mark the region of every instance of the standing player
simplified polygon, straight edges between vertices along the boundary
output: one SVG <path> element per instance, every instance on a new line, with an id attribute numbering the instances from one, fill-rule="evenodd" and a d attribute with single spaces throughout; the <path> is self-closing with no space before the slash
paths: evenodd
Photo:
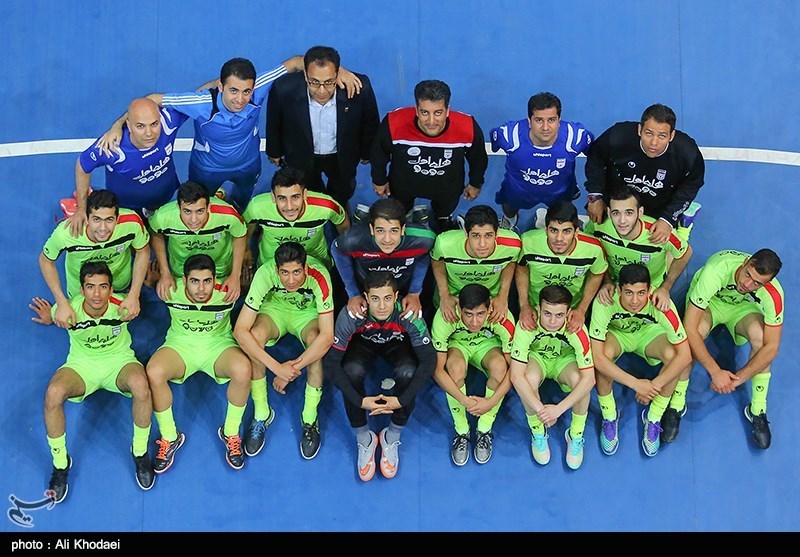
<path id="1" fill-rule="evenodd" d="M 542 92 L 530 97 L 528 104 L 528 119 L 508 122 L 490 131 L 492 152 L 503 150 L 506 155 L 504 178 L 495 197 L 495 202 L 501 205 L 504 213 L 500 224 L 500 228 L 515 229 L 520 209 L 531 209 L 540 204 L 550 205 L 559 201 L 572 200 L 580 196 L 575 175 L 576 158 L 587 151 L 594 137 L 581 123 L 561 121 L 562 106 L 560 99 L 552 93 Z"/>

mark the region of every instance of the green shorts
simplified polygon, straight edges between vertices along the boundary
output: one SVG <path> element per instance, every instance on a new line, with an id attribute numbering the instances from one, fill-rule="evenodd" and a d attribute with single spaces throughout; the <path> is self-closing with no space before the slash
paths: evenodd
<path id="1" fill-rule="evenodd" d="M 491 349 L 495 348 L 502 349 L 501 340 L 495 336 L 491 338 L 487 338 L 472 346 L 457 342 L 450 343 L 447 349 L 456 348 L 461 353 L 468 365 L 472 365 L 488 376 L 488 371 L 484 369 L 481 363 L 483 359 Z"/>
<path id="2" fill-rule="evenodd" d="M 197 340 L 188 341 L 180 338 L 167 338 L 162 347 L 168 347 L 176 351 L 183 360 L 186 367 L 184 376 L 177 379 L 170 379 L 172 383 L 180 384 L 197 372 L 204 372 L 212 378 L 220 385 L 229 382 L 230 378 L 217 376 L 214 371 L 214 365 L 226 349 L 239 346 L 231 336 L 224 336 L 217 338 L 201 338 Z"/>
<path id="3" fill-rule="evenodd" d="M 761 315 L 760 307 L 753 303 L 746 303 L 734 305 L 723 303 L 712 298 L 707 308 L 710 312 L 712 320 L 711 331 L 719 325 L 724 325 L 728 330 L 736 345 L 741 346 L 748 342 L 747 338 L 736 333 L 735 330 L 736 325 L 746 316 L 754 313 Z M 687 304 L 692 302 L 687 300 Z"/>
<path id="4" fill-rule="evenodd" d="M 667 335 L 659 326 L 648 326 L 634 333 L 624 333 L 617 331 L 610 332 L 619 343 L 622 351 L 620 356 L 624 353 L 633 353 L 645 359 L 650 366 L 655 366 L 664 363 L 657 359 L 650 357 L 645 354 L 646 349 L 649 344 L 661 335 Z"/>
<path id="5" fill-rule="evenodd" d="M 134 363 L 141 364 L 136 358 L 134 352 L 130 350 L 122 353 L 103 357 L 94 357 L 90 360 L 80 357 L 68 357 L 66 362 L 58 369 L 69 368 L 75 371 L 81 378 L 85 385 L 85 393 L 78 397 L 68 398 L 72 402 L 81 402 L 88 396 L 100 389 L 120 394 L 130 398 L 131 394 L 120 391 L 116 384 L 118 375 L 127 364 Z"/>
<path id="6" fill-rule="evenodd" d="M 571 386 L 558 382 L 558 377 L 565 367 L 572 363 L 577 365 L 573 356 L 569 355 L 563 355 L 551 360 L 546 360 L 537 353 L 531 351 L 528 358 L 535 360 L 538 364 L 542 372 L 542 377 L 539 383 L 539 387 L 543 384 L 545 379 L 550 379 L 557 382 L 563 392 L 567 393 L 571 392 Z"/>
<path id="7" fill-rule="evenodd" d="M 302 343 L 304 350 L 306 347 L 301 337 L 302 332 L 311 321 L 318 319 L 319 315 L 316 309 L 310 310 L 299 310 L 274 304 L 268 305 L 264 304 L 259 308 L 259 312 L 267 315 L 273 322 L 278 330 L 278 337 L 268 340 L 266 344 L 267 347 L 275 345 L 285 334 L 290 334 L 296 337 Z"/>

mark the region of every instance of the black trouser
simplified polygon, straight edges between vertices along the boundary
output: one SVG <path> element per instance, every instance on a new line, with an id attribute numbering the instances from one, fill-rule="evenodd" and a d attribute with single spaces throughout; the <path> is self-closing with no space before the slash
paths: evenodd
<path id="1" fill-rule="evenodd" d="M 400 396 L 410 384 L 417 367 L 418 361 L 410 342 L 407 338 L 401 341 L 394 341 L 386 344 L 380 345 L 364 340 L 359 336 L 355 336 L 350 342 L 342 362 L 342 368 L 345 375 L 362 398 L 366 396 L 365 387 L 365 378 L 368 372 L 374 369 L 377 357 L 383 358 L 393 368 L 395 384 L 391 391 L 390 396 Z M 354 405 L 344 399 L 345 409 L 352 428 L 367 426 L 367 412 L 359 406 Z M 405 426 L 413 410 L 415 404 L 413 400 L 405 406 L 393 412 L 390 419 L 395 425 Z"/>
<path id="2" fill-rule="evenodd" d="M 338 159 L 336 154 L 330 154 L 326 155 L 314 155 L 314 169 L 308 177 L 308 189 L 322 193 L 326 193 L 332 197 L 346 210 L 348 201 L 353 195 L 355 191 L 355 176 L 344 175 L 341 171 L 339 167 Z M 322 176 L 323 172 L 327 178 L 327 186 L 324 182 Z"/>
<path id="3" fill-rule="evenodd" d="M 463 192 L 454 192 L 436 193 L 434 194 L 429 192 L 417 194 L 412 192 L 396 191 L 392 187 L 391 192 L 391 197 L 400 201 L 404 206 L 406 212 L 410 211 L 413 207 L 416 198 L 426 199 L 430 200 L 431 209 L 437 220 L 436 231 L 443 231 L 451 228 L 450 221 L 450 217 L 456 209 L 460 201 Z"/>

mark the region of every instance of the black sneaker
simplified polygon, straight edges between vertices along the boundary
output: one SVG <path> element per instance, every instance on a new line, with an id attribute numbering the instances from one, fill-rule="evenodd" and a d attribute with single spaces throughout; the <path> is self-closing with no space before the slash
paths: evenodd
<path id="1" fill-rule="evenodd" d="M 244 453 L 242 449 L 242 442 L 238 433 L 231 436 L 224 436 L 224 426 L 220 426 L 218 430 L 218 436 L 225 446 L 226 450 L 226 460 L 231 467 L 236 470 L 242 469 L 244 465 Z"/>
<path id="2" fill-rule="evenodd" d="M 268 416 L 265 420 L 259 420 L 253 419 L 250 425 L 245 438 L 244 449 L 245 454 L 249 457 L 256 456 L 263 449 L 265 442 L 265 434 L 267 429 L 274 419 L 275 415 L 274 411 L 270 406 L 270 412 Z"/>
<path id="3" fill-rule="evenodd" d="M 477 431 L 475 444 L 473 450 L 473 452 L 476 462 L 480 464 L 484 464 L 488 462 L 492 455 L 493 443 L 493 436 L 491 432 L 483 432 Z"/>
<path id="4" fill-rule="evenodd" d="M 155 441 L 158 449 L 153 465 L 154 471 L 157 475 L 165 472 L 170 468 L 173 463 L 175 453 L 183 444 L 185 440 L 185 435 L 179 431 L 176 440 L 170 442 L 163 438 L 163 437 Z"/>
<path id="5" fill-rule="evenodd" d="M 66 498 L 68 491 L 68 484 L 67 480 L 69 471 L 72 465 L 72 458 L 67 454 L 68 463 L 66 469 L 59 469 L 54 467 L 49 484 L 49 495 L 54 503 L 60 503 Z"/>
<path id="6" fill-rule="evenodd" d="M 750 409 L 750 404 L 744 408 L 745 417 L 753 424 L 752 432 L 753 438 L 757 446 L 761 449 L 768 449 L 771 443 L 771 433 L 769 427 L 769 422 L 767 419 L 766 413 L 763 412 L 757 415 L 752 415 Z"/>
<path id="7" fill-rule="evenodd" d="M 155 474 L 152 462 L 147 451 L 145 454 L 138 457 L 132 454 L 135 465 L 135 476 L 137 483 L 142 490 L 149 490 L 153 487 L 155 480 Z"/>
<path id="8" fill-rule="evenodd" d="M 660 435 L 661 437 L 661 441 L 667 443 L 673 442 L 678 437 L 681 418 L 686 414 L 686 407 L 679 411 L 671 407 L 666 409 L 662 417 L 661 422 L 662 431 Z"/>
<path id="9" fill-rule="evenodd" d="M 321 443 L 321 435 L 317 420 L 312 424 L 302 423 L 303 430 L 300 445 L 300 447 L 303 458 L 308 460 L 314 458 L 318 453 Z"/>

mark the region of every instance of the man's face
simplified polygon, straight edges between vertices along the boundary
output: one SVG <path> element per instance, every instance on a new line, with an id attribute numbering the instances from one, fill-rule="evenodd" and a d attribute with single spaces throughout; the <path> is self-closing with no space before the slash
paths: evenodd
<path id="1" fill-rule="evenodd" d="M 647 305 L 649 298 L 649 284 L 642 282 L 639 283 L 627 284 L 619 286 L 619 299 L 621 304 L 624 309 L 632 313 L 636 313 L 640 311 Z"/>
<path id="2" fill-rule="evenodd" d="M 655 119 L 651 118 L 646 121 L 644 125 L 638 124 L 638 131 L 641 141 L 642 148 L 648 157 L 653 158 L 661 155 L 666 149 L 668 145 L 673 139 L 675 135 L 675 131 L 670 129 L 670 125 L 666 123 L 658 123 Z"/>
<path id="3" fill-rule="evenodd" d="M 254 80 L 250 79 L 244 80 L 231 75 L 226 78 L 224 83 L 218 82 L 219 89 L 222 93 L 222 100 L 224 105 L 230 112 L 237 113 L 243 110 L 250 100 L 252 96 L 254 87 Z"/>
<path id="4" fill-rule="evenodd" d="M 533 115 L 529 118 L 531 139 L 536 146 L 551 146 L 557 138 L 560 124 L 560 117 L 558 116 L 556 106 L 551 108 L 540 110 L 534 110 Z"/>
<path id="5" fill-rule="evenodd" d="M 482 304 L 472 309 L 461 309 L 460 312 L 462 322 L 470 332 L 478 332 L 485 323 L 488 316 L 489 309 L 486 304 Z"/>
<path id="6" fill-rule="evenodd" d="M 193 203 L 179 202 L 180 216 L 182 222 L 188 229 L 194 232 L 200 229 L 208 221 L 208 200 L 203 198 Z"/>
<path id="7" fill-rule="evenodd" d="M 399 246 L 402 240 L 405 229 L 405 225 L 401 225 L 399 220 L 389 220 L 382 218 L 376 218 L 374 224 L 370 224 L 370 231 L 376 244 L 383 253 L 389 254 L 395 251 Z"/>
<path id="8" fill-rule="evenodd" d="M 393 311 L 399 294 L 391 288 L 393 287 L 387 285 L 379 288 L 371 288 L 365 295 L 369 312 L 376 320 L 383 321 L 389 318 Z"/>
<path id="9" fill-rule="evenodd" d="M 753 264 L 748 259 L 737 272 L 735 277 L 736 289 L 739 293 L 744 294 L 750 293 L 762 287 L 771 280 L 775 276 L 761 274 L 757 272 Z"/>
<path id="10" fill-rule="evenodd" d="M 637 203 L 635 198 L 631 197 L 625 200 L 609 200 L 608 214 L 618 235 L 623 238 L 627 238 L 638 232 L 638 223 L 643 213 L 643 207 L 637 207 Z"/>
<path id="11" fill-rule="evenodd" d="M 306 194 L 306 189 L 299 185 L 293 185 L 289 187 L 278 187 L 272 190 L 272 197 L 277 207 L 279 214 L 285 219 L 290 222 L 297 220 L 302 213 L 305 206 Z"/>
<path id="12" fill-rule="evenodd" d="M 445 100 L 434 101 L 426 100 L 421 100 L 416 106 L 416 115 L 419 127 L 427 136 L 436 136 L 440 134 L 444 131 L 449 113 L 449 107 L 445 106 Z"/>
<path id="13" fill-rule="evenodd" d="M 108 301 L 113 291 L 109 276 L 102 274 L 86 275 L 81 286 L 81 294 L 85 297 L 87 305 L 96 312 L 103 313 L 107 307 Z"/>
<path id="14" fill-rule="evenodd" d="M 210 300 L 214 290 L 215 282 L 215 278 L 212 272 L 206 268 L 202 270 L 192 270 L 185 278 L 186 293 L 188 298 L 194 302 L 202 304 Z"/>
<path id="15" fill-rule="evenodd" d="M 161 120 L 157 105 L 152 102 L 144 102 L 134 103 L 129 110 L 126 124 L 129 130 L 131 141 L 137 149 L 146 150 L 151 148 L 155 145 L 159 138 L 161 133 Z"/>
<path id="16" fill-rule="evenodd" d="M 305 71 L 306 81 L 310 95 L 318 104 L 326 104 L 333 96 L 336 89 L 336 82 L 338 74 L 334 64 L 327 60 L 324 66 L 320 66 L 313 61 Z"/>
<path id="17" fill-rule="evenodd" d="M 544 300 L 540 301 L 539 316 L 539 321 L 542 327 L 547 331 L 553 332 L 562 329 L 568 317 L 570 308 L 565 304 L 553 304 Z"/>
<path id="18" fill-rule="evenodd" d="M 102 243 L 108 241 L 112 235 L 118 219 L 114 208 L 106 207 L 94 208 L 88 215 L 87 226 L 87 235 L 90 240 L 97 243 Z"/>
<path id="19" fill-rule="evenodd" d="M 496 230 L 489 224 L 473 226 L 467 234 L 467 252 L 472 256 L 481 259 L 485 258 L 492 254 L 496 246 Z"/>
<path id="20" fill-rule="evenodd" d="M 560 222 L 556 220 L 551 220 L 546 226 L 547 244 L 551 251 L 557 255 L 562 255 L 572 250 L 575 240 L 576 229 L 572 222 Z"/>
<path id="21" fill-rule="evenodd" d="M 289 292 L 297 292 L 306 280 L 306 268 L 298 262 L 287 262 L 278 267 L 277 268 L 280 281 L 284 288 Z"/>

